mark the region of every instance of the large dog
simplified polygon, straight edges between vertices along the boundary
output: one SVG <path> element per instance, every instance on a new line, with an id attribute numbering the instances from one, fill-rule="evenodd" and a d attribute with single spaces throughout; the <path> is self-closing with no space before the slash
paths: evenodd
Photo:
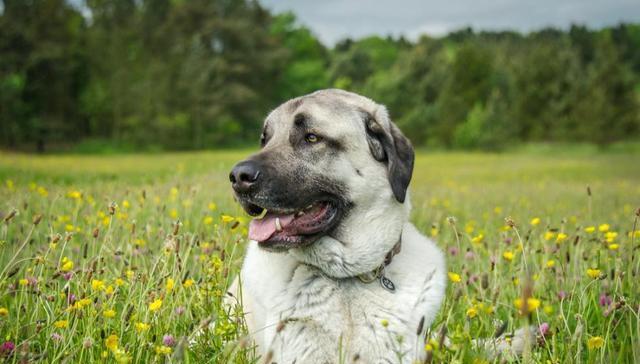
<path id="1" fill-rule="evenodd" d="M 271 363 L 331 363 L 346 362 L 379 363 L 409 363 L 424 357 L 425 332 L 433 321 L 445 293 L 446 273 L 444 256 L 432 241 L 420 234 L 408 220 L 410 209 L 408 187 L 413 172 L 414 152 L 410 142 L 390 119 L 386 108 L 363 96 L 340 90 L 322 90 L 287 102 L 272 111 L 265 120 L 261 140 L 261 151 L 236 165 L 229 176 L 237 199 L 248 214 L 255 216 L 249 227 L 249 243 L 239 281 L 230 291 L 243 303 L 249 330 L 260 351 Z"/>

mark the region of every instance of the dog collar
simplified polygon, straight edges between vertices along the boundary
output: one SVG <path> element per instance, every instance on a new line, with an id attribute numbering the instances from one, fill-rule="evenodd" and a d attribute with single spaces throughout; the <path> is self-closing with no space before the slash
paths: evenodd
<path id="1" fill-rule="evenodd" d="M 369 272 L 358 275 L 357 278 L 362 282 L 366 284 L 370 283 L 376 280 L 379 280 L 382 287 L 391 292 L 395 292 L 395 285 L 389 278 L 385 276 L 385 269 L 392 261 L 394 256 L 400 253 L 401 247 L 402 235 L 398 240 L 398 241 L 386 255 L 384 261 L 377 267 L 373 270 Z"/>

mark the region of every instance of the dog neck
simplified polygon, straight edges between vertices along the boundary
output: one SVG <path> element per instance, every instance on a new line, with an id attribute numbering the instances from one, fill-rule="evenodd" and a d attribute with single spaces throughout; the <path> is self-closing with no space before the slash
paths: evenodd
<path id="1" fill-rule="evenodd" d="M 370 283 L 384 276 L 384 271 L 387 266 L 392 262 L 394 256 L 400 253 L 401 249 L 402 241 L 402 234 L 396 243 L 393 247 L 387 254 L 384 260 L 378 267 L 373 270 L 369 272 L 358 275 L 357 277 L 361 282 L 366 283 Z"/>

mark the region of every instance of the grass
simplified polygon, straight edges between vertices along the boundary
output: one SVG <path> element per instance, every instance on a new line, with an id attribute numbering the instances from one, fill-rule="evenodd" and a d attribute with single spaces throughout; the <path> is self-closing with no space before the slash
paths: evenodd
<path id="1" fill-rule="evenodd" d="M 0 154 L 0 286 L 0 361 L 89 362 L 95 361 L 260 363 L 246 337 L 241 311 L 222 307 L 223 293 L 241 265 L 248 219 L 233 201 L 227 179 L 229 168 L 249 152 L 236 151 L 142 155 L 91 156 L 60 155 L 39 157 L 13 154 Z M 433 341 L 426 344 L 435 362 L 469 362 L 486 360 L 482 353 L 470 348 L 469 339 L 493 336 L 499 326 L 509 331 L 529 324 L 549 326 L 542 344 L 524 355 L 523 361 L 561 363 L 640 362 L 640 236 L 636 211 L 640 206 L 640 170 L 637 153 L 522 153 L 506 154 L 422 153 L 418 155 L 412 187 L 413 221 L 425 234 L 432 236 L 447 253 L 450 282 L 446 299 L 434 328 L 445 323 L 453 345 L 446 348 Z M 214 320 L 217 326 L 191 347 L 187 344 L 194 331 Z"/>

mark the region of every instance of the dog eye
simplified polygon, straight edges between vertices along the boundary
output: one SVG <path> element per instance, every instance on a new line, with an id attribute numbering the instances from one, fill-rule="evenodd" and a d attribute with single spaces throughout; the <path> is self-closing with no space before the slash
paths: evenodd
<path id="1" fill-rule="evenodd" d="M 305 135 L 305 140 L 309 143 L 315 143 L 319 141 L 320 139 L 318 135 L 311 133 L 309 133 Z"/>

